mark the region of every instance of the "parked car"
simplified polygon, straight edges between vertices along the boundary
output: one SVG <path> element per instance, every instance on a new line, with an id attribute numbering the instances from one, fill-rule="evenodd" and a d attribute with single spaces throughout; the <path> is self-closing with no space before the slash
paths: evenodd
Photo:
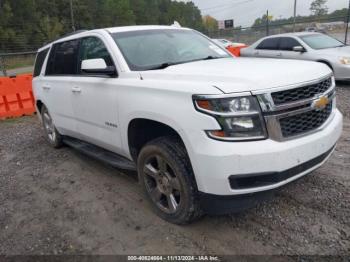
<path id="1" fill-rule="evenodd" d="M 213 41 L 219 45 L 224 47 L 225 48 L 229 47 L 229 46 L 233 45 L 233 42 L 230 41 L 225 39 L 212 39 Z"/>
<path id="2" fill-rule="evenodd" d="M 295 33 L 276 35 L 263 38 L 247 48 L 241 50 L 241 56 L 250 57 L 260 57 L 271 58 L 288 59 L 309 60 L 323 63 L 333 70 L 336 80 L 350 80 L 350 47 L 336 39 L 324 34 L 318 33 L 303 32 L 299 33 Z"/>
<path id="3" fill-rule="evenodd" d="M 318 29 L 315 27 L 306 27 L 305 30 L 307 32 L 317 32 Z"/>
<path id="4" fill-rule="evenodd" d="M 224 47 L 227 50 L 232 54 L 237 57 L 238 56 L 240 56 L 240 50 L 243 48 L 247 47 L 245 44 L 241 43 L 234 43 L 225 39 L 211 39 L 220 46 Z"/>
<path id="5" fill-rule="evenodd" d="M 276 189 L 309 173 L 323 164 L 333 151 L 342 130 L 342 115 L 335 106 L 335 82 L 330 69 L 321 63 L 262 59 L 236 59 L 199 32 L 190 29 L 161 26 L 135 26 L 101 29 L 78 33 L 58 40 L 39 49 L 35 64 L 33 87 L 38 115 L 42 121 L 48 142 L 57 149 L 64 143 L 114 166 L 128 170 L 137 170 L 140 183 L 153 210 L 165 220 L 179 224 L 189 223 L 204 213 L 217 214 L 236 212 L 252 206 Z"/>

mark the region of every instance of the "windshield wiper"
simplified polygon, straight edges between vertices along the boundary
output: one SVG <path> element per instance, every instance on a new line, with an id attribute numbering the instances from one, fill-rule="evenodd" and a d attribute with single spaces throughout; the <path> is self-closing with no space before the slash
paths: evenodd
<path id="1" fill-rule="evenodd" d="M 223 58 L 223 57 L 209 56 L 198 60 L 199 61 L 206 60 L 210 60 Z"/>
<path id="2" fill-rule="evenodd" d="M 163 63 L 159 65 L 157 65 L 147 69 L 148 70 L 155 70 L 164 69 L 170 66 L 176 65 L 181 63 L 168 62 L 164 62 L 166 63 Z"/>
<path id="3" fill-rule="evenodd" d="M 224 57 L 209 56 L 207 57 L 193 60 L 178 62 L 166 62 L 159 65 L 154 66 L 147 69 L 148 70 L 157 70 L 164 69 L 170 66 L 181 64 L 195 62 L 199 61 L 210 60 L 224 58 Z"/>

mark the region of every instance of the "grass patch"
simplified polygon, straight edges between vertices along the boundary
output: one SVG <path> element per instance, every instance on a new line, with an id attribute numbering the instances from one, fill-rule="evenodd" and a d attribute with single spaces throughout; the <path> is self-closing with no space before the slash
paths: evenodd
<path id="1" fill-rule="evenodd" d="M 14 124 L 22 122 L 30 119 L 37 116 L 35 115 L 37 114 L 32 114 L 34 115 L 27 115 L 19 117 L 2 118 L 0 118 L 0 124 L 4 123 L 5 124 Z"/>
<path id="2" fill-rule="evenodd" d="M 23 67 L 32 66 L 34 65 L 35 57 L 34 53 L 29 55 L 25 55 L 11 56 L 5 58 L 5 66 L 6 70 L 9 70 Z"/>

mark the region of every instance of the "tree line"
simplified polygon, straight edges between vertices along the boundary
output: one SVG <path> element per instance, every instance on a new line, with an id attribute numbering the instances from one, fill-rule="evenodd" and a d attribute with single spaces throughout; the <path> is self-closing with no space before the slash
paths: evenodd
<path id="1" fill-rule="evenodd" d="M 169 25 L 177 20 L 181 25 L 203 31 L 204 27 L 200 10 L 191 2 L 180 2 L 168 0 L 72 0 L 72 4 L 74 24 L 74 29 L 90 29 L 108 27 L 131 25 Z M 0 53 L 15 51 L 35 50 L 46 42 L 49 42 L 69 32 L 72 32 L 73 28 L 70 5 L 70 0 L 0 0 Z"/>
<path id="2" fill-rule="evenodd" d="M 345 18 L 348 14 L 348 9 L 346 8 L 341 9 L 333 11 L 332 13 L 328 13 L 327 0 L 315 0 L 310 4 L 310 9 L 311 15 L 307 16 L 296 16 L 296 23 L 300 23 L 312 21 L 328 21 L 330 22 L 335 21 L 339 21 L 340 18 Z M 271 20 L 269 19 L 269 25 L 280 25 L 292 23 L 294 22 L 294 16 L 289 18 L 284 18 Z M 256 27 L 265 26 L 268 19 L 266 13 L 261 17 L 256 19 L 252 27 Z"/>

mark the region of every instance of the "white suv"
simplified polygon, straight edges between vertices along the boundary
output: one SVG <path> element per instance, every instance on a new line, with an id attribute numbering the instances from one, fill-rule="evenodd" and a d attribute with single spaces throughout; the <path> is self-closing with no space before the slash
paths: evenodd
<path id="1" fill-rule="evenodd" d="M 233 212 L 250 207 L 277 188 L 301 177 L 322 165 L 331 154 L 342 131 L 342 114 L 336 109 L 335 94 L 335 82 L 330 69 L 325 65 L 313 62 L 263 59 L 235 58 L 202 34 L 190 29 L 161 26 L 136 26 L 102 29 L 77 33 L 58 40 L 40 49 L 36 61 L 33 84 L 37 110 L 51 145 L 58 148 L 64 143 L 120 168 L 138 171 L 139 180 L 152 207 L 159 216 L 168 221 L 179 224 L 188 223 L 204 213 L 222 213 Z"/>

